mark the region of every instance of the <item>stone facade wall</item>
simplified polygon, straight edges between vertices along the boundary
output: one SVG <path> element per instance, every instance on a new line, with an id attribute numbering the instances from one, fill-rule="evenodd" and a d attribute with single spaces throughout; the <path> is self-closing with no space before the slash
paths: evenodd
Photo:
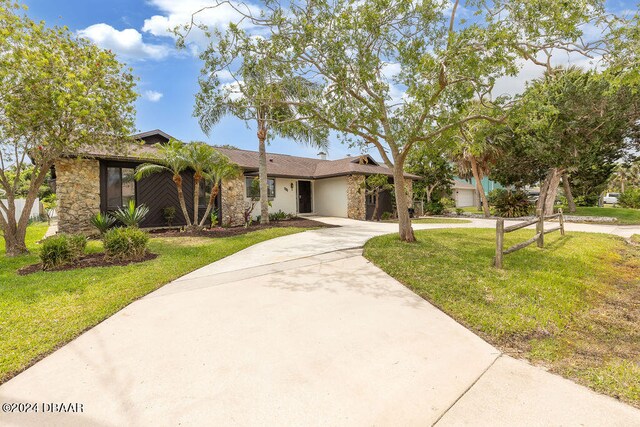
<path id="1" fill-rule="evenodd" d="M 245 194 L 245 190 L 244 177 L 242 176 L 235 179 L 223 182 L 222 184 L 221 193 L 222 217 L 221 217 L 223 226 L 238 226 L 244 224 Z"/>
<path id="2" fill-rule="evenodd" d="M 366 220 L 366 202 L 365 191 L 361 189 L 361 187 L 365 180 L 365 175 L 349 175 L 347 178 L 347 214 L 348 218 L 359 220 Z"/>
<path id="3" fill-rule="evenodd" d="M 58 224 L 60 232 L 73 233 L 93 234 L 97 232 L 90 222 L 91 217 L 100 211 L 100 172 L 99 161 L 90 159 L 69 159 L 63 158 L 55 162 L 56 176 L 56 193 L 58 201 Z"/>

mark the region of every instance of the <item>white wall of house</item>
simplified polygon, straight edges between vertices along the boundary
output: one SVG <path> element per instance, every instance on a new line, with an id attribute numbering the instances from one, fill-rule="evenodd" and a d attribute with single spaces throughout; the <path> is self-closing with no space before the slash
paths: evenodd
<path id="1" fill-rule="evenodd" d="M 16 221 L 20 218 L 25 207 L 26 199 L 15 199 L 15 203 Z M 40 199 L 36 198 L 30 213 L 29 217 L 36 217 L 40 215 L 40 205 L 39 200 Z M 6 220 L 6 215 L 3 210 L 0 209 L 0 212 Z M 1 199 L 3 204 L 7 207 L 7 202 L 5 199 Z"/>
<path id="2" fill-rule="evenodd" d="M 275 178 L 275 198 L 271 200 L 271 205 L 269 208 L 269 212 L 276 212 L 280 210 L 286 213 L 295 215 L 297 211 L 297 179 L 279 178 Z M 260 202 L 257 202 L 252 213 L 252 217 L 255 219 L 260 214 L 261 210 Z M 245 197 L 246 202 L 250 202 L 250 199 Z M 246 197 L 246 187 L 245 189 L 245 195 Z"/>
<path id="3" fill-rule="evenodd" d="M 348 217 L 347 200 L 347 177 L 337 177 L 335 178 L 327 178 L 314 181 L 313 203 L 316 214 L 327 216 Z"/>

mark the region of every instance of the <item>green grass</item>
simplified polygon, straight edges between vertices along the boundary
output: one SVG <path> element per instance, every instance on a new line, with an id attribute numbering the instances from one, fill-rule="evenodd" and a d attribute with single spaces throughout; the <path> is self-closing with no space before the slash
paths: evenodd
<path id="1" fill-rule="evenodd" d="M 440 230 L 416 231 L 417 244 L 401 243 L 395 234 L 371 239 L 365 246 L 365 256 L 389 274 L 507 353 L 530 360 L 602 392 L 640 407 L 640 313 L 637 308 L 640 302 L 640 250 L 613 236 L 585 233 L 570 233 L 563 238 L 557 233 L 547 235 L 545 249 L 539 249 L 534 245 L 505 257 L 505 270 L 498 270 L 490 266 L 495 249 L 495 231 L 488 229 L 446 229 Z M 506 246 L 531 238 L 532 230 L 523 230 L 507 235 Z"/>
<path id="2" fill-rule="evenodd" d="M 630 225 L 640 224 L 640 209 L 634 209 L 615 207 L 606 204 L 604 208 L 596 207 L 577 207 L 575 215 L 565 210 L 565 215 L 591 216 L 595 216 L 616 218 L 619 224 Z"/>
<path id="3" fill-rule="evenodd" d="M 149 245 L 150 251 L 159 255 L 156 259 L 126 266 L 100 267 L 54 272 L 40 272 L 25 276 L 17 275 L 16 270 L 24 266 L 38 262 L 36 241 L 42 238 L 47 228 L 45 224 L 36 224 L 28 227 L 27 246 L 33 254 L 14 258 L 4 257 L 4 241 L 0 238 L 0 335 L 0 384 L 37 360 L 137 299 L 180 276 L 252 245 L 269 239 L 303 231 L 299 228 L 272 228 L 226 238 L 196 238 L 192 237 L 152 238 Z M 90 241 L 87 250 L 94 252 L 102 250 L 100 242 Z"/>

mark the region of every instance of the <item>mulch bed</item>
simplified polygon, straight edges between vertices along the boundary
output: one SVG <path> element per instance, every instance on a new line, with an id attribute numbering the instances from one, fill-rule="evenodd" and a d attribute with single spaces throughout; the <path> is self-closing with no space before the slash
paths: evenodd
<path id="1" fill-rule="evenodd" d="M 104 253 L 95 253 L 85 255 L 76 261 L 72 263 L 67 264 L 50 269 L 45 271 L 60 271 L 91 267 L 125 266 L 134 263 L 142 262 L 154 259 L 158 257 L 158 254 L 147 253 L 144 258 L 136 260 L 118 260 L 107 258 Z M 27 265 L 18 270 L 18 274 L 23 276 L 37 272 L 43 271 L 41 263 Z"/>
<path id="2" fill-rule="evenodd" d="M 155 237 L 209 237 L 214 238 L 236 236 L 263 229 L 288 227 L 311 228 L 324 228 L 339 227 L 304 218 L 295 218 L 290 220 L 272 221 L 267 225 L 263 225 L 255 222 L 250 226 L 246 227 L 240 226 L 227 228 L 219 227 L 212 229 L 206 229 L 195 231 L 165 230 L 167 229 L 151 230 L 150 233 Z"/>

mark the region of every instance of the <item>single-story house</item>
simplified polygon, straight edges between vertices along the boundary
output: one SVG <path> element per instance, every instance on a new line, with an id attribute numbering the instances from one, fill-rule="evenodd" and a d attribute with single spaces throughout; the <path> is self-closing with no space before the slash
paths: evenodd
<path id="1" fill-rule="evenodd" d="M 58 199 L 59 229 L 64 232 L 94 232 L 90 219 L 95 213 L 115 210 L 134 199 L 137 205 L 144 204 L 151 208 L 141 227 L 160 227 L 168 225 L 163 210 L 168 207 L 175 207 L 174 225 L 184 225 L 185 221 L 179 206 L 176 187 L 169 172 L 152 175 L 138 181 L 133 179 L 135 168 L 144 162 L 151 161 L 156 150 L 154 144 L 168 142 L 172 136 L 158 130 L 133 135 L 141 142 L 126 153 L 109 152 L 105 150 L 89 150 L 80 156 L 58 158 L 52 171 Z M 374 210 L 373 200 L 359 188 L 368 175 L 377 174 L 389 175 L 392 183 L 392 171 L 367 155 L 350 157 L 338 160 L 327 160 L 323 155 L 318 158 L 310 158 L 268 153 L 267 165 L 270 212 L 283 211 L 290 214 L 310 214 L 343 217 L 361 220 L 370 219 Z M 244 224 L 244 211 L 251 201 L 252 182 L 258 174 L 258 152 L 228 148 L 216 148 L 243 169 L 242 177 L 222 183 L 216 203 L 219 222 L 224 225 L 235 226 Z M 188 213 L 193 212 L 193 174 L 186 171 L 183 175 L 183 188 Z M 419 179 L 417 175 L 405 174 L 408 200 L 411 201 L 413 180 Z M 391 211 L 391 199 L 388 194 L 381 196 L 381 211 Z M 200 191 L 200 216 L 204 213 L 207 201 L 204 191 Z M 257 202 L 252 213 L 254 217 L 260 214 L 260 206 Z"/>

